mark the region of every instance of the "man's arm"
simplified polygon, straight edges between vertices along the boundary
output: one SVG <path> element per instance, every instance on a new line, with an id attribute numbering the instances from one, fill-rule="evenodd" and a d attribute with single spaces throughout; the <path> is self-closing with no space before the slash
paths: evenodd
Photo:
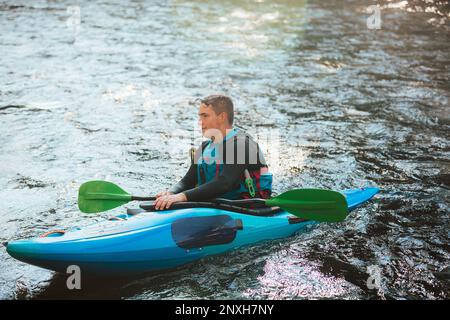
<path id="1" fill-rule="evenodd" d="M 187 201 L 204 201 L 218 197 L 230 191 L 238 184 L 246 166 L 233 164 L 234 165 L 224 165 L 222 172 L 220 175 L 209 182 L 185 191 L 178 191 L 178 188 L 183 188 L 189 184 L 193 175 L 192 172 L 196 173 L 196 168 L 192 165 L 187 174 L 172 190 L 179 193 L 169 195 L 165 195 L 158 198 L 155 203 L 155 209 L 158 210 L 169 209 L 172 203 Z"/>
<path id="2" fill-rule="evenodd" d="M 168 190 L 173 194 L 176 194 L 184 191 L 190 189 L 195 188 L 197 177 L 197 170 L 196 166 L 198 165 L 191 164 L 191 165 L 188 170 L 184 177 L 175 185 Z"/>
<path id="3" fill-rule="evenodd" d="M 194 188 L 182 190 L 186 196 L 187 201 L 204 201 L 218 197 L 234 189 L 235 186 L 239 183 L 241 175 L 243 174 L 246 167 L 246 164 L 225 164 L 221 173 L 218 177 L 216 177 L 209 182 Z M 195 187 L 195 181 L 194 184 Z"/>

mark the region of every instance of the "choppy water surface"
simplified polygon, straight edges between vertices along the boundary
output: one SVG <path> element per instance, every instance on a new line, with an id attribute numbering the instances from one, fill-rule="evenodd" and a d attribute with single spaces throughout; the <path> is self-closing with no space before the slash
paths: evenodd
<path id="1" fill-rule="evenodd" d="M 449 266 L 450 110 L 450 9 L 444 2 L 406 1 L 381 3 L 381 30 L 367 28 L 368 6 L 373 2 L 353 1 L 121 1 L 117 3 L 79 1 L 0 1 L 0 242 L 35 236 L 49 229 L 87 224 L 109 215 L 87 216 L 78 212 L 76 198 L 79 184 L 91 179 L 113 180 L 132 194 L 152 194 L 169 186 L 183 175 L 188 165 L 188 150 L 195 138 L 196 98 L 220 91 L 233 96 L 237 110 L 237 124 L 257 137 L 264 148 L 270 148 L 269 161 L 275 176 L 275 191 L 279 193 L 297 187 L 319 187 L 339 190 L 374 184 L 383 190 L 376 200 L 351 214 L 344 223 L 321 225 L 287 239 L 270 242 L 203 260 L 181 269 L 137 279 L 88 281 L 80 293 L 65 290 L 65 278 L 9 258 L 3 245 L 0 250 L 0 297 L 4 299 L 81 297 L 147 299 L 172 298 L 268 298 L 272 299 L 343 298 L 449 299 L 449 281 L 440 271 Z M 367 288 L 368 268 L 375 266 L 381 271 L 381 290 Z"/>

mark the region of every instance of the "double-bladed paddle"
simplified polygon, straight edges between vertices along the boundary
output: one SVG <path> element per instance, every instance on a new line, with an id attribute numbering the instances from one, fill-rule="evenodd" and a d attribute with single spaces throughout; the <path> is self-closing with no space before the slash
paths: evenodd
<path id="1" fill-rule="evenodd" d="M 343 221 L 348 214 L 348 208 L 346 199 L 344 195 L 336 191 L 320 189 L 295 189 L 283 193 L 270 199 L 255 199 L 233 200 L 214 199 L 210 201 L 217 203 L 224 202 L 234 204 L 262 203 L 270 207 L 276 206 L 300 218 L 324 222 L 336 222 Z M 115 208 L 134 200 L 141 201 L 151 201 L 157 199 L 154 197 L 137 197 L 129 194 L 118 186 L 110 182 L 104 181 L 90 181 L 81 185 L 79 190 L 78 205 L 81 211 L 87 213 L 93 213 L 105 211 Z"/>

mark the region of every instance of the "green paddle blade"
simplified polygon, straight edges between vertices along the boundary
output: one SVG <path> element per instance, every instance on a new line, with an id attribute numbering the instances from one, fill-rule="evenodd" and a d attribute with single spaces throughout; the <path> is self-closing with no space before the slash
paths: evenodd
<path id="1" fill-rule="evenodd" d="M 336 222 L 343 221 L 348 214 L 348 207 L 346 199 L 344 195 L 335 191 L 319 189 L 295 189 L 286 192 L 276 197 L 269 199 L 265 202 L 267 206 L 277 206 L 290 213 L 304 219 L 313 220 L 323 222 Z"/>
<path id="2" fill-rule="evenodd" d="M 79 189 L 78 202 L 79 210 L 85 213 L 94 213 L 106 211 L 117 207 L 127 203 L 132 200 L 132 196 L 118 186 L 110 182 L 104 181 L 90 181 L 81 185 Z"/>

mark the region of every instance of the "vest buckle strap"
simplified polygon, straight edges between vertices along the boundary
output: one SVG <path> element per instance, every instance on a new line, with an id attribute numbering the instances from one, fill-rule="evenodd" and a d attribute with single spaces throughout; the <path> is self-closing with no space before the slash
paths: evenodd
<path id="1" fill-rule="evenodd" d="M 244 172 L 245 176 L 245 184 L 248 190 L 249 194 L 252 198 L 255 197 L 256 194 L 253 183 L 253 179 L 252 179 L 248 170 L 246 168 Z"/>

